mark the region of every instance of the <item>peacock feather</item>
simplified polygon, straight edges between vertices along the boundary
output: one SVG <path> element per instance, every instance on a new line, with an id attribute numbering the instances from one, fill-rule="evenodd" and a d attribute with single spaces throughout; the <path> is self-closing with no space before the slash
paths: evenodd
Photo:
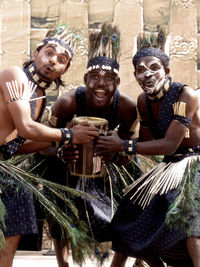
<path id="1" fill-rule="evenodd" d="M 72 253 L 74 262 L 80 265 L 84 262 L 86 257 L 90 257 L 93 253 L 93 249 L 91 246 L 91 240 L 88 234 L 88 230 L 85 223 L 79 219 L 78 212 L 77 208 L 74 206 L 73 201 L 66 197 L 68 194 L 72 197 L 79 197 L 84 195 L 90 197 L 88 194 L 79 191 L 72 188 L 48 181 L 29 172 L 21 167 L 22 162 L 26 161 L 32 155 L 27 155 L 25 156 L 20 156 L 12 159 L 8 161 L 0 161 L 0 167 L 1 171 L 6 176 L 12 177 L 13 180 L 17 182 L 18 185 L 16 189 L 16 194 L 20 190 L 27 190 L 33 194 L 48 215 L 59 224 L 62 230 L 62 240 L 68 244 L 68 241 L 71 245 Z M 61 199 L 67 206 L 70 211 L 70 216 L 63 211 L 54 201 L 54 197 Z M 0 220 L 1 226 L 4 225 L 5 208 L 2 202 L 0 200 Z M 0 233 L 0 247 L 2 248 L 4 245 L 4 238 L 2 230 Z M 41 190 L 38 186 L 48 189 L 49 194 L 45 194 L 45 190 Z M 1 191 L 5 190 L 1 183 Z"/>
<path id="2" fill-rule="evenodd" d="M 118 61 L 119 54 L 120 48 L 120 33 L 116 26 L 112 26 L 111 24 L 105 23 L 103 25 L 101 30 L 97 30 L 91 31 L 89 38 L 89 47 L 88 58 L 90 59 L 95 57 L 102 56 L 113 58 L 114 60 Z"/>
<path id="3" fill-rule="evenodd" d="M 138 51 L 143 48 L 153 47 L 158 48 L 164 51 L 165 44 L 166 40 L 166 34 L 164 30 L 164 29 L 161 28 L 158 33 L 154 32 L 144 32 L 140 34 L 139 35 L 137 39 L 137 49 Z"/>

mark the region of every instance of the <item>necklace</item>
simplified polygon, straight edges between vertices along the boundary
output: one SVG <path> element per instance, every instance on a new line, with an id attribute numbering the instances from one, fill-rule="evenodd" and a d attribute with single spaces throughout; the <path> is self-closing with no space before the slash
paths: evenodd
<path id="1" fill-rule="evenodd" d="M 168 90 L 171 84 L 171 79 L 169 76 L 165 81 L 163 86 L 159 91 L 157 94 L 158 95 L 152 96 L 148 96 L 147 94 L 148 99 L 152 100 L 150 101 L 154 101 L 156 102 L 161 101 Z"/>
<path id="2" fill-rule="evenodd" d="M 23 69 L 27 76 L 29 80 L 30 81 L 31 81 L 35 84 L 36 84 L 38 88 L 44 90 L 50 87 L 50 86 L 52 82 L 47 82 L 41 79 L 38 75 L 36 71 L 36 68 L 34 63 L 31 63 L 28 67 Z"/>

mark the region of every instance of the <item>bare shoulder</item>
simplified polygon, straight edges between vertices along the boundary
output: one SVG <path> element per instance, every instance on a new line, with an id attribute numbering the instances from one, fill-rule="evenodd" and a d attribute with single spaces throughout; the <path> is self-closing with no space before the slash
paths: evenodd
<path id="1" fill-rule="evenodd" d="M 135 100 L 125 93 L 120 91 L 120 107 L 123 107 L 125 109 L 131 109 L 136 108 L 136 100 Z"/>
<path id="2" fill-rule="evenodd" d="M 11 66 L 6 68 L 0 72 L 0 81 L 1 83 L 5 82 L 3 83 L 10 81 L 15 80 L 22 83 L 22 82 L 26 82 L 27 80 L 27 78 L 24 72 L 20 67 L 15 66 Z"/>
<path id="3" fill-rule="evenodd" d="M 180 95 L 179 100 L 183 101 L 187 103 L 192 102 L 190 101 L 198 102 L 198 99 L 200 95 L 200 93 L 197 92 L 197 90 L 195 90 L 192 88 L 188 86 L 184 86 Z"/>
<path id="4" fill-rule="evenodd" d="M 199 98 L 200 98 L 200 88 L 196 89 L 198 90 L 195 90 L 196 93 Z"/>
<path id="5" fill-rule="evenodd" d="M 76 103 L 75 90 L 70 90 L 57 99 L 56 101 L 52 107 L 52 111 L 55 115 L 56 114 L 60 113 L 58 114 L 65 113 L 66 115 L 66 112 L 71 113 L 75 111 L 76 109 Z"/>

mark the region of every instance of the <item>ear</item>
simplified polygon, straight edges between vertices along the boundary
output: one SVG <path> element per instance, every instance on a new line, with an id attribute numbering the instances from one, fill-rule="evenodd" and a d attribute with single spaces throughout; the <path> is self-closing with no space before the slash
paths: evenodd
<path id="1" fill-rule="evenodd" d="M 88 74 L 87 72 L 84 76 L 84 82 L 86 86 L 88 79 Z"/>
<path id="2" fill-rule="evenodd" d="M 133 73 L 135 77 L 136 81 L 137 80 L 136 73 L 136 71 L 133 72 Z"/>
<path id="3" fill-rule="evenodd" d="M 120 82 L 120 78 L 119 75 L 116 79 L 117 86 L 119 86 Z"/>
<path id="4" fill-rule="evenodd" d="M 33 59 L 32 57 L 33 61 L 37 56 L 39 52 L 36 50 L 35 50 L 33 54 Z"/>
<path id="5" fill-rule="evenodd" d="M 169 68 L 165 68 L 165 72 L 167 76 L 170 72 L 170 69 Z"/>

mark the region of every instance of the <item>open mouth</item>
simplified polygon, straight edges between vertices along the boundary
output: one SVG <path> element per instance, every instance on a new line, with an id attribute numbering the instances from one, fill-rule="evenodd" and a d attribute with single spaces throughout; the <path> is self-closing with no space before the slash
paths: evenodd
<path id="1" fill-rule="evenodd" d="M 104 99 L 106 95 L 106 91 L 101 89 L 96 90 L 94 91 L 96 98 L 100 99 Z"/>
<path id="2" fill-rule="evenodd" d="M 55 71 L 54 70 L 53 66 L 49 65 L 45 66 L 45 71 L 48 73 Z"/>
<path id="3" fill-rule="evenodd" d="M 152 81 L 146 81 L 144 84 L 145 87 L 153 87 L 154 86 L 154 82 Z"/>

